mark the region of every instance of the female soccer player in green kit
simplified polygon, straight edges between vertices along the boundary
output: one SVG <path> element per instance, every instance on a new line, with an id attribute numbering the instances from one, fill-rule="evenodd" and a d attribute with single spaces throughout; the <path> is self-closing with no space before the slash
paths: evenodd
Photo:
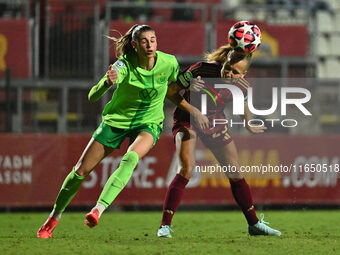
<path id="1" fill-rule="evenodd" d="M 113 201 L 128 182 L 139 160 L 151 149 L 158 139 L 162 129 L 162 122 L 164 118 L 163 106 L 168 86 L 168 80 L 176 81 L 179 70 L 178 62 L 174 56 L 157 51 L 157 43 L 155 31 L 147 25 L 133 25 L 125 35 L 117 39 L 112 37 L 116 44 L 116 53 L 121 56 L 114 64 L 110 65 L 106 75 L 91 90 L 88 97 L 91 102 L 97 101 L 114 85 L 118 85 L 111 100 L 104 109 L 102 115 L 102 122 L 95 132 L 76 165 L 65 179 L 57 198 L 53 210 L 47 220 L 37 232 L 37 238 L 51 238 L 54 229 L 58 223 L 64 210 L 77 192 L 82 182 L 99 163 L 104 158 L 121 145 L 125 138 L 130 138 L 130 145 L 122 159 L 118 168 L 110 177 L 106 183 L 95 207 L 85 216 L 85 224 L 92 227 L 98 224 L 98 220 L 102 213 Z"/>

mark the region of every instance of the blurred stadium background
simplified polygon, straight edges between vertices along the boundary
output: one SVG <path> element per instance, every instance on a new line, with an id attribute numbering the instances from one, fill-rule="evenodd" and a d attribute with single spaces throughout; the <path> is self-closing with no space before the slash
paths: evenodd
<path id="1" fill-rule="evenodd" d="M 232 129 L 240 154 L 240 160 L 242 165 L 262 165 L 316 164 L 334 169 L 339 166 L 340 120 L 340 2 L 336 0 L 210 0 L 125 1 L 93 0 L 0 0 L 0 207 L 12 209 L 26 207 L 42 208 L 52 206 L 63 179 L 75 163 L 101 119 L 101 111 L 113 92 L 107 93 L 99 103 L 90 104 L 86 98 L 89 90 L 105 72 L 109 64 L 115 61 L 113 46 L 103 35 L 117 35 L 113 29 L 123 33 L 135 23 L 147 23 L 156 30 L 159 50 L 175 55 L 183 68 L 203 59 L 203 53 L 212 50 L 225 43 L 228 30 L 235 21 L 249 20 L 257 24 L 262 32 L 262 45 L 256 54 L 248 76 L 258 80 L 256 103 L 261 108 L 271 103 L 270 81 L 286 83 L 295 80 L 297 85 L 307 87 L 313 95 L 309 107 L 313 116 L 299 119 L 299 125 L 295 128 L 270 128 L 266 134 L 259 136 L 251 136 L 242 128 Z M 338 206 L 340 202 L 340 192 L 337 173 L 316 173 L 304 172 L 249 179 L 256 203 L 260 205 L 293 205 Z M 116 200 L 116 205 L 127 206 L 161 206 L 169 182 L 176 172 L 176 161 L 171 134 L 172 113 L 173 105 L 166 99 L 165 106 L 166 118 L 163 135 L 155 147 L 139 164 L 129 184 Z M 192 178 L 183 199 L 183 205 L 234 205 L 228 181 L 219 175 L 205 175 L 201 173 Z M 71 204 L 75 206 L 89 206 L 94 204 L 110 173 L 115 170 L 127 145 L 102 162 L 84 183 L 83 187 Z M 198 165 L 206 162 L 215 163 L 211 155 L 203 146 L 197 152 Z"/>

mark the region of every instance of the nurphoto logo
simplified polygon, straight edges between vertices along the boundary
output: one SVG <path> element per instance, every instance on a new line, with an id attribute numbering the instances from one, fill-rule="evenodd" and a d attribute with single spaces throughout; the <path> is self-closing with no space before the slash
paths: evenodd
<path id="1" fill-rule="evenodd" d="M 247 95 L 245 98 L 243 91 L 235 85 L 227 84 L 214 84 L 214 91 L 220 89 L 227 90 L 231 93 L 233 110 L 232 115 L 245 115 L 245 106 L 244 102 L 246 101 L 250 112 L 251 113 L 257 116 L 268 116 L 276 112 L 279 106 L 281 116 L 287 116 L 287 106 L 290 105 L 294 106 L 305 116 L 312 116 L 311 112 L 303 105 L 310 101 L 311 97 L 311 92 L 307 89 L 299 87 L 272 87 L 272 99 L 270 108 L 266 109 L 256 109 L 254 105 L 254 93 L 251 87 L 247 88 Z M 241 125 L 246 126 L 247 123 L 250 126 L 264 126 L 265 122 L 273 127 L 278 122 L 284 127 L 288 128 L 297 126 L 299 122 L 295 119 L 287 118 L 282 119 L 274 118 L 249 119 L 246 124 L 246 120 L 239 121 L 237 122 L 232 119 L 212 119 L 213 126 L 229 124 L 232 128 L 233 125 Z M 207 94 L 209 94 L 211 98 L 213 96 L 210 92 L 205 94 L 201 94 L 201 111 L 205 116 L 207 113 Z M 298 98 L 290 98 L 292 94 L 300 96 Z"/>

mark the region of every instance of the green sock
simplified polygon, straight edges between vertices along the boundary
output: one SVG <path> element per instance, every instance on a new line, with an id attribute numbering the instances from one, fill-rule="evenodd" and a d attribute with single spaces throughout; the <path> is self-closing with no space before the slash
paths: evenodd
<path id="1" fill-rule="evenodd" d="M 63 212 L 67 206 L 73 198 L 77 192 L 82 182 L 86 177 L 81 176 L 77 174 L 73 168 L 72 170 L 65 179 L 61 188 L 59 192 L 58 196 L 54 205 L 54 211 L 57 212 Z"/>
<path id="2" fill-rule="evenodd" d="M 125 186 L 128 182 L 132 175 L 133 171 L 137 164 L 139 159 L 137 153 L 133 151 L 128 151 L 123 157 L 120 164 L 119 168 L 113 173 L 107 181 L 99 198 L 98 202 L 108 207 L 113 201 Z"/>

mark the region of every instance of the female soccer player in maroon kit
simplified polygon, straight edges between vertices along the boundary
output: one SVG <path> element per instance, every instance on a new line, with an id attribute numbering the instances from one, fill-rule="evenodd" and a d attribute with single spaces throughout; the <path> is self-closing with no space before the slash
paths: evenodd
<path id="1" fill-rule="evenodd" d="M 202 82 L 201 78 L 225 78 L 234 85 L 241 89 L 244 95 L 247 96 L 247 89 L 250 85 L 244 78 L 251 62 L 252 54 L 241 54 L 234 50 L 229 45 L 225 45 L 210 54 L 205 55 L 208 62 L 200 62 L 191 66 L 179 75 L 177 81 L 169 86 L 167 96 L 171 101 L 177 105 L 174 113 L 173 134 L 176 146 L 176 151 L 179 161 L 178 172 L 168 188 L 163 205 L 163 211 L 162 222 L 157 234 L 158 237 L 171 237 L 171 230 L 170 225 L 175 212 L 179 205 L 186 185 L 190 179 L 192 171 L 195 165 L 195 148 L 197 136 L 213 154 L 221 166 L 232 166 L 239 170 L 235 173 L 227 173 L 231 186 L 232 193 L 235 200 L 241 209 L 248 223 L 248 233 L 251 235 L 266 235 L 279 236 L 281 232 L 267 226 L 264 221 L 257 218 L 249 186 L 243 176 L 239 171 L 240 167 L 238 159 L 238 153 L 235 144 L 230 135 L 228 125 L 217 125 L 213 128 L 209 129 L 209 120 L 216 119 L 226 119 L 223 110 L 226 104 L 232 100 L 232 94 L 225 90 L 218 91 L 222 102 L 222 106 L 208 111 L 207 116 L 202 115 L 200 111 L 194 105 L 190 104 L 190 97 L 197 93 L 189 93 L 190 84 L 194 78 L 197 84 L 202 86 Z M 254 127 L 249 125 L 245 127 L 252 133 L 262 133 L 266 128 L 263 126 Z M 245 118 L 245 124 L 249 120 L 247 104 L 245 100 L 245 115 L 240 117 Z M 183 97 L 178 92 L 183 89 L 185 89 Z M 190 123 L 190 114 L 193 119 L 195 123 Z M 192 97 L 191 103 L 195 102 Z"/>

